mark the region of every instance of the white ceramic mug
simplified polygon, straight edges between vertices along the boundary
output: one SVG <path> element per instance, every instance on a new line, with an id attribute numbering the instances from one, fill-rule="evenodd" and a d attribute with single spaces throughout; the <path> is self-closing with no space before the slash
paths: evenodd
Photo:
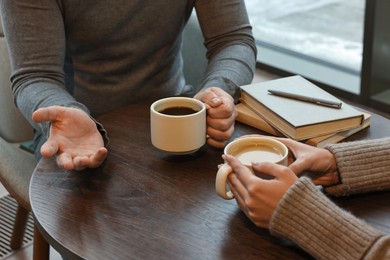
<path id="1" fill-rule="evenodd" d="M 252 162 L 271 162 L 287 166 L 288 164 L 288 148 L 282 143 L 269 137 L 248 135 L 234 140 L 227 145 L 224 150 L 224 154 L 231 155 L 235 157 L 243 164 L 253 171 L 251 166 Z M 232 168 L 226 163 L 225 163 L 219 167 L 216 178 L 216 190 L 218 195 L 225 199 L 233 199 L 234 197 L 233 193 L 228 188 L 227 177 L 232 172 Z"/>
<path id="2" fill-rule="evenodd" d="M 187 154 L 195 152 L 205 144 L 206 140 L 206 107 L 204 103 L 194 98 L 182 97 L 170 97 L 155 101 L 150 107 L 151 139 L 153 145 L 160 150 L 172 154 Z"/>

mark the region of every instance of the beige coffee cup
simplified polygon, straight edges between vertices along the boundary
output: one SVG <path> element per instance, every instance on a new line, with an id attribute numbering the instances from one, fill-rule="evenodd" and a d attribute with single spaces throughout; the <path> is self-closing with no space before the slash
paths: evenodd
<path id="1" fill-rule="evenodd" d="M 151 138 L 152 144 L 159 150 L 172 154 L 187 154 L 195 152 L 205 144 L 206 140 L 206 107 L 204 103 L 194 98 L 182 97 L 170 97 L 155 101 L 150 108 Z"/>
<path id="2" fill-rule="evenodd" d="M 288 164 L 288 148 L 282 143 L 269 137 L 248 135 L 234 140 L 227 145 L 224 150 L 224 154 L 231 155 L 235 157 L 243 164 L 253 171 L 251 166 L 252 162 L 271 162 L 287 166 Z M 232 172 L 232 168 L 226 163 L 225 163 L 219 167 L 216 178 L 216 190 L 218 195 L 225 199 L 233 199 L 234 197 L 233 193 L 228 188 L 227 177 Z"/>

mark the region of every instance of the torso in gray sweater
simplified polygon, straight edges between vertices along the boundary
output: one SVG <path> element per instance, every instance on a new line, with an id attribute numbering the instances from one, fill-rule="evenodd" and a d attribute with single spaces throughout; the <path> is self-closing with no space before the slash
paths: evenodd
<path id="1" fill-rule="evenodd" d="M 12 67 L 12 86 L 17 106 L 28 119 L 37 108 L 53 105 L 73 106 L 81 108 L 95 116 L 144 99 L 153 99 L 182 93 L 185 85 L 182 69 L 181 43 L 181 33 L 194 7 L 205 37 L 205 42 L 208 49 L 209 65 L 201 87 L 218 86 L 233 94 L 237 86 L 249 83 L 253 76 L 256 49 L 245 9 L 244 1 L 239 0 L 197 1 L 167 0 L 161 1 L 87 0 L 83 1 L 59 0 L 5 0 L 0 2 L 1 13 L 6 37 L 9 45 Z M 31 124 L 39 130 L 37 125 L 30 120 Z"/>

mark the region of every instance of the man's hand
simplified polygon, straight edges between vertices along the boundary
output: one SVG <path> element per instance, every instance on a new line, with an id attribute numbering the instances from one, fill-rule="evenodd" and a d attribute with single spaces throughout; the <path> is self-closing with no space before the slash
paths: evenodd
<path id="1" fill-rule="evenodd" d="M 206 104 L 207 110 L 207 133 L 209 137 L 207 141 L 210 145 L 220 148 L 224 147 L 225 143 L 230 139 L 234 132 L 234 124 L 237 113 L 234 103 L 233 98 L 227 93 L 221 89 L 216 87 L 212 87 L 207 89 L 196 94 L 194 98 L 198 99 Z"/>
<path id="2" fill-rule="evenodd" d="M 86 168 L 95 168 L 100 166 L 106 157 L 108 152 L 104 145 L 103 137 L 98 130 L 95 122 L 91 119 L 89 115 L 80 109 L 56 106 L 41 108 L 33 113 L 32 118 L 36 123 L 51 122 L 50 133 L 47 141 L 41 146 L 41 153 L 43 157 L 49 157 L 56 156 L 57 164 L 67 170 L 82 170 Z"/>

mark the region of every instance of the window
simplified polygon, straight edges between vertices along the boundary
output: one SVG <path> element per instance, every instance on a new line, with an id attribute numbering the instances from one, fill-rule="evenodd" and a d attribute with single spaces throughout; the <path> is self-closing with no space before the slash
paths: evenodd
<path id="1" fill-rule="evenodd" d="M 360 94 L 360 76 L 362 64 L 364 19 L 365 4 L 364 0 L 268 0 L 245 0 L 250 20 L 258 48 L 258 62 L 286 71 L 300 75 L 354 94 Z"/>

